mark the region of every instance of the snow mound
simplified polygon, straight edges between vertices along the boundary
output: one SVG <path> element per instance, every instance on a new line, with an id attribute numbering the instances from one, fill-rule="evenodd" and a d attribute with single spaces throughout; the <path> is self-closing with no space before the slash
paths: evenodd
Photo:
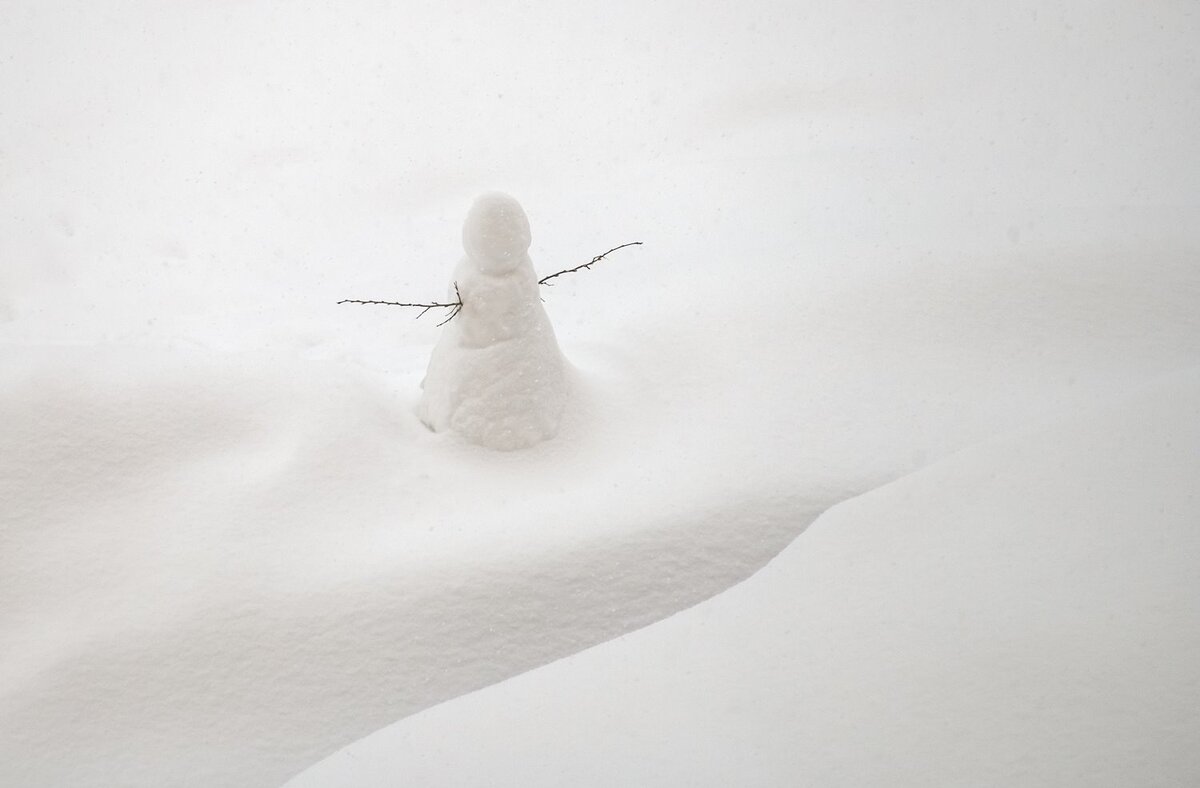
<path id="1" fill-rule="evenodd" d="M 0 784 L 28 786 L 272 785 L 390 721 L 636 628 L 714 594 L 758 568 L 841 493 L 818 489 L 797 493 L 764 466 L 758 482 L 712 480 L 701 465 L 677 456 L 673 439 L 643 439 L 637 453 L 621 449 L 641 427 L 631 403 L 646 404 L 593 372 L 587 387 L 603 401 L 584 401 L 560 438 L 517 454 L 501 454 L 429 433 L 412 414 L 415 385 L 354 367 L 274 355 L 10 346 L 0 376 L 0 545 Z"/>
<path id="2" fill-rule="evenodd" d="M 1195 733 L 1200 727 L 1200 602 L 1195 581 L 1200 568 L 1200 497 L 1200 371 L 1172 377 L 1137 396 L 1050 430 L 970 449 L 878 490 L 835 507 L 755 577 L 708 602 L 643 630 L 397 723 L 344 750 L 288 783 L 288 788 L 519 785 L 523 786 L 1038 785 L 1193 785 L 1200 781 Z"/>
<path id="3" fill-rule="evenodd" d="M 516 199 L 500 193 L 486 193 L 475 200 L 463 228 L 463 244 L 467 254 L 456 269 L 449 300 L 462 306 L 445 325 L 430 361 L 418 410 L 421 420 L 435 431 L 450 430 L 479 445 L 502 450 L 524 449 L 557 434 L 567 397 L 565 362 L 540 298 L 538 280 L 529 257 L 530 232 L 527 217 Z"/>

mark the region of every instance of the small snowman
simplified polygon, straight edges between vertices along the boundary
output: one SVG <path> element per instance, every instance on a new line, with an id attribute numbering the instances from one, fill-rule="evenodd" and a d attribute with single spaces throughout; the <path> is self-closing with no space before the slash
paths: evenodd
<path id="1" fill-rule="evenodd" d="M 566 365 L 540 298 L 538 280 L 528 254 L 531 237 L 527 218 L 520 204 L 509 195 L 493 192 L 478 196 L 468 212 L 462 235 L 466 255 L 456 267 L 451 295 L 462 307 L 446 325 L 429 362 L 416 415 L 433 431 L 453 431 L 472 442 L 492 449 L 513 450 L 528 447 L 556 435 L 566 402 Z"/>

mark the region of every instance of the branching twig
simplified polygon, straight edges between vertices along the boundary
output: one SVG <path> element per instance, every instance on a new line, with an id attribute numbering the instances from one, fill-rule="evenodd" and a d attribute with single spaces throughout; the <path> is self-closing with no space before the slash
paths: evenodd
<path id="1" fill-rule="evenodd" d="M 445 318 L 437 324 L 440 328 L 459 314 L 463 307 L 462 297 L 456 281 L 454 287 L 457 301 L 453 302 L 409 303 L 375 300 L 344 299 L 336 303 L 340 304 L 383 305 L 416 308 L 422 310 L 416 315 L 417 320 L 433 308 L 446 308 L 451 310 Z M 629 242 L 613 248 L 593 258 L 588 262 L 570 269 L 562 270 L 547 276 L 538 281 L 539 285 L 552 286 L 550 281 L 559 276 L 590 268 L 613 252 L 626 247 L 643 244 L 641 242 Z"/>
<path id="2" fill-rule="evenodd" d="M 643 242 L 629 242 L 613 248 L 595 257 L 588 262 L 570 269 L 562 270 L 547 276 L 539 280 L 538 285 L 552 286 L 549 281 L 561 275 L 576 272 L 580 270 L 589 269 L 596 263 L 603 259 L 609 254 L 623 248 L 635 245 L 641 245 Z"/>
<path id="3" fill-rule="evenodd" d="M 433 308 L 448 308 L 452 310 L 445 319 L 437 324 L 439 326 L 443 325 L 453 319 L 461 310 L 463 306 L 462 298 L 456 281 L 454 287 L 457 300 L 453 302 L 443 303 L 439 302 L 425 303 L 407 303 L 376 300 L 368 300 L 346 299 L 336 302 L 340 305 L 347 303 L 365 305 L 387 305 L 422 309 L 416 317 L 417 320 Z"/>

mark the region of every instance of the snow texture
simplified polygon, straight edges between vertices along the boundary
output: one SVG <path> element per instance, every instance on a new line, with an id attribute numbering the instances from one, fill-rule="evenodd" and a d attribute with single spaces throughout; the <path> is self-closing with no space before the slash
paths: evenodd
<path id="1" fill-rule="evenodd" d="M 333 756 L 287 784 L 287 788 L 386 788 L 396 785 L 449 786 L 751 786 L 995 785 L 1062 786 L 1195 785 L 1200 783 L 1200 597 L 1195 590 L 1200 559 L 1200 370 L 1158 381 L 1145 391 L 1050 428 L 968 450 L 894 483 L 835 507 L 755 577 L 714 599 L 656 625 L 397 723 Z"/>
<path id="2" fill-rule="evenodd" d="M 0 785 L 40 788 L 83 786 L 276 786 L 337 750 L 402 718 L 648 625 L 725 591 L 766 564 L 826 510 L 986 441 L 1062 420 L 1200 362 L 1200 94 L 1195 90 L 1200 19 L 1183 3 L 1069 2 L 837 4 L 779 1 L 484 5 L 460 0 L 428 4 L 10 0 L 0 4 L 0 701 Z M 518 193 L 537 223 L 528 255 L 548 270 L 568 269 L 630 238 L 645 244 L 542 290 L 566 366 L 567 397 L 555 438 L 503 453 L 428 429 L 415 414 L 432 349 L 451 333 L 396 308 L 335 305 L 340 299 L 440 300 L 466 204 L 493 183 Z M 904 544 L 983 570 L 967 536 L 916 514 L 846 539 L 841 559 L 822 552 L 850 508 L 792 546 L 793 559 L 813 545 L 813 618 L 776 626 L 771 599 L 741 613 L 749 632 L 812 624 L 808 638 L 876 682 L 838 684 L 847 711 L 915 686 L 923 647 L 906 570 L 928 569 Z M 944 651 L 977 684 L 1007 681 L 1014 662 L 1035 687 L 1058 681 L 1122 710 L 1144 667 L 1192 657 L 1185 625 L 1158 612 L 1157 597 L 1130 594 L 1146 649 L 1122 648 L 1105 670 L 1077 683 L 1059 661 L 1038 675 L 1039 656 L 1062 645 L 1059 630 L 1011 630 L 1001 661 L 989 650 Z M 1012 595 L 1069 594 L 1079 621 L 1107 613 L 1088 575 L 1112 557 L 1048 549 L 1046 563 L 994 574 L 991 611 L 1031 612 Z M 858 560 L 893 580 L 872 611 L 894 648 L 874 663 L 833 648 L 863 602 L 838 580 Z M 1121 477 L 1049 466 L 1046 479 L 1129 489 L 1159 483 L 1158 461 L 1149 453 Z M 1171 549 L 1141 535 L 1172 529 L 1171 511 L 1142 505 L 1104 515 L 1127 525 L 1130 553 Z M 1111 755 L 1080 745 L 1069 764 L 1050 747 L 1008 762 L 1007 782 Z M 720 698 L 736 722 L 696 715 L 750 743 L 761 730 L 731 681 Z M 1196 585 L 1145 556 L 1114 589 Z M 938 470 L 947 496 L 969 496 L 996 471 L 983 454 L 975 474 Z M 839 733 L 814 745 L 845 752 L 856 740 L 829 701 L 811 728 Z M 929 627 L 953 632 L 961 610 L 931 593 Z M 945 728 L 982 731 L 992 710 L 968 705 Z M 757 664 L 733 642 L 711 648 L 731 664 Z M 1117 444 L 1096 442 L 1094 462 L 1119 457 Z"/>
<path id="3" fill-rule="evenodd" d="M 479 445 L 500 450 L 523 449 L 556 435 L 567 397 L 565 363 L 540 298 L 538 280 L 527 252 L 531 241 L 528 219 L 519 203 L 510 196 L 493 192 L 478 197 L 470 209 L 461 235 L 467 255 L 457 266 L 448 300 L 461 303 L 461 307 L 446 324 L 434 350 L 425 379 L 417 415 L 434 431 L 450 430 Z"/>

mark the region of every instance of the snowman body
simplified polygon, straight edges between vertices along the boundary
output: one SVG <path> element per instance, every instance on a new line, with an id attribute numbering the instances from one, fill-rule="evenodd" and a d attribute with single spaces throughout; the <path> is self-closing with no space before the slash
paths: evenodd
<path id="1" fill-rule="evenodd" d="M 528 254 L 530 237 L 527 218 L 515 198 L 493 192 L 479 197 L 469 211 L 462 235 L 466 254 L 455 270 L 450 299 L 461 299 L 462 308 L 445 326 L 431 357 L 417 414 L 432 431 L 452 431 L 479 445 L 499 450 L 523 449 L 556 435 L 566 401 L 565 362 L 540 298 L 538 281 Z"/>

